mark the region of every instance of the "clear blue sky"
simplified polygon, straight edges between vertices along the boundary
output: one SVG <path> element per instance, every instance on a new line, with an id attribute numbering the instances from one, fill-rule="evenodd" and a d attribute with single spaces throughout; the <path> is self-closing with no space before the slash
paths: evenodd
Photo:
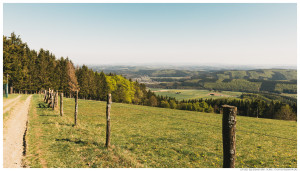
<path id="1" fill-rule="evenodd" d="M 231 64 L 237 64 L 288 65 L 296 65 L 297 39 L 297 9 L 296 4 L 17 4 L 4 4 L 4 35 L 8 37 L 12 31 L 21 36 L 22 40 L 28 43 L 29 47 L 38 50 L 42 48 L 47 49 L 54 53 L 56 57 L 67 56 L 76 64 L 141 63 L 157 63 L 200 64 L 208 63 Z"/>

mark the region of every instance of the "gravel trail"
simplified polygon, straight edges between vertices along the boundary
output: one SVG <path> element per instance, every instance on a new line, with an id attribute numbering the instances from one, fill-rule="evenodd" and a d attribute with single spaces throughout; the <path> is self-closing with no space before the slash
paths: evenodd
<path id="1" fill-rule="evenodd" d="M 32 95 L 31 95 L 24 101 L 18 102 L 14 108 L 10 115 L 11 115 L 9 119 L 7 120 L 5 129 L 4 127 L 3 130 L 3 167 L 6 168 L 18 168 L 22 167 L 22 161 L 24 148 L 23 145 L 23 137 L 26 130 L 27 124 L 28 112 L 31 100 Z"/>

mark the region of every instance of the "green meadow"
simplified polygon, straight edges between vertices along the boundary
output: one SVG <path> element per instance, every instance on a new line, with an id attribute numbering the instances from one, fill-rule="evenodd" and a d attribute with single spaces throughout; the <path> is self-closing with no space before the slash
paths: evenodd
<path id="1" fill-rule="evenodd" d="M 5 102 L 10 99 L 16 98 L 19 94 L 9 94 L 7 98 L 6 97 L 4 93 L 3 95 L 3 102 Z"/>
<path id="2" fill-rule="evenodd" d="M 206 90 L 201 90 L 177 89 L 159 89 L 151 88 L 151 92 L 152 90 L 155 94 L 164 96 L 173 97 L 177 99 L 178 100 L 198 99 L 203 98 L 201 99 L 206 99 L 213 98 L 211 99 L 222 98 L 239 98 L 242 93 L 241 92 L 237 92 L 227 91 L 217 92 Z M 215 95 L 210 95 L 213 94 Z"/>
<path id="3" fill-rule="evenodd" d="M 292 94 L 282 93 L 281 95 L 289 97 L 297 98 L 297 94 Z"/>
<path id="4" fill-rule="evenodd" d="M 221 125 L 222 115 L 218 114 L 195 112 L 135 105 L 116 103 L 112 103 L 111 120 L 111 149 L 105 149 L 106 117 L 105 119 L 106 102 L 87 100 L 79 100 L 78 126 L 74 126 L 74 99 L 64 98 L 64 116 L 59 116 L 59 111 L 46 108 L 41 96 L 34 95 L 31 103 L 26 141 L 27 147 L 26 156 L 24 162 L 28 167 L 73 168 L 81 167 L 85 168 L 98 167 L 121 167 L 180 168 L 184 167 L 199 168 L 222 168 L 222 132 Z M 293 121 L 288 121 L 254 118 L 238 116 L 237 120 L 236 147 L 237 151 L 236 168 L 297 168 L 297 123 Z"/>

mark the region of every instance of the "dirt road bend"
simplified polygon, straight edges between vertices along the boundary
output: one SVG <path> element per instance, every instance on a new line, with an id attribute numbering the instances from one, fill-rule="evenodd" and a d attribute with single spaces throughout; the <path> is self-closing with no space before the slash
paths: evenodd
<path id="1" fill-rule="evenodd" d="M 17 103 L 13 110 L 12 110 L 9 118 L 6 123 L 6 127 L 4 128 L 3 129 L 3 167 L 6 168 L 18 168 L 22 167 L 23 149 L 24 151 L 23 144 L 23 136 L 25 132 L 28 115 L 29 108 L 32 96 L 30 95 L 25 101 L 21 101 Z"/>

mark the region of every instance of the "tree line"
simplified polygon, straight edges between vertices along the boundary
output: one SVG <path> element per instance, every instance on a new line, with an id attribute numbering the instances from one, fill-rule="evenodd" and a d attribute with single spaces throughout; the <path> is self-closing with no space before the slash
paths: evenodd
<path id="1" fill-rule="evenodd" d="M 3 36 L 3 73 L 4 79 L 8 73 L 9 86 L 12 86 L 18 92 L 19 90 L 26 91 L 40 91 L 49 88 L 63 92 L 67 96 L 71 97 L 74 91 L 79 90 L 78 96 L 82 99 L 101 100 L 106 100 L 108 92 L 112 94 L 112 98 L 114 102 L 118 102 L 157 107 L 185 110 L 204 112 L 212 112 L 219 113 L 221 105 L 226 104 L 237 106 L 239 115 L 256 117 L 273 118 L 295 120 L 296 112 L 296 106 L 274 101 L 270 103 L 258 99 L 254 100 L 206 99 L 208 100 L 199 99 L 199 100 L 178 101 L 174 98 L 161 96 L 154 94 L 151 90 L 147 90 L 146 85 L 126 78 L 121 75 L 117 75 L 113 73 L 106 74 L 103 72 L 95 72 L 85 65 L 75 67 L 71 60 L 63 57 L 56 59 L 55 55 L 47 50 L 41 49 L 38 52 L 29 48 L 27 44 L 22 42 L 21 38 L 12 33 L 10 37 Z"/>
<path id="2" fill-rule="evenodd" d="M 74 91 L 79 90 L 79 97 L 84 99 L 105 100 L 108 93 L 112 93 L 115 102 L 119 102 L 141 104 L 147 102 L 147 95 L 146 86 L 137 82 L 131 81 L 120 75 L 112 74 L 107 74 L 95 72 L 84 65 L 76 68 L 70 59 L 61 57 L 57 60 L 54 54 L 47 50 L 41 49 L 38 52 L 29 48 L 27 44 L 22 42 L 21 38 L 12 33 L 10 37 L 3 36 L 3 76 L 6 81 L 6 75 L 8 74 L 9 87 L 14 87 L 14 91 L 39 91 L 50 88 L 64 92 L 65 96 L 71 97 Z"/>
<path id="3" fill-rule="evenodd" d="M 158 101 L 151 105 L 153 105 L 158 107 L 185 110 L 202 112 L 213 113 L 222 113 L 222 105 L 229 105 L 236 106 L 238 110 L 238 115 L 251 117 L 264 118 L 286 120 L 297 120 L 297 104 L 295 103 L 287 104 L 289 103 L 284 103 L 280 101 L 274 100 L 267 101 L 260 97 L 239 99 L 222 98 L 218 99 L 199 99 L 183 100 L 179 101 L 173 98 L 166 96 L 157 96 Z"/>

